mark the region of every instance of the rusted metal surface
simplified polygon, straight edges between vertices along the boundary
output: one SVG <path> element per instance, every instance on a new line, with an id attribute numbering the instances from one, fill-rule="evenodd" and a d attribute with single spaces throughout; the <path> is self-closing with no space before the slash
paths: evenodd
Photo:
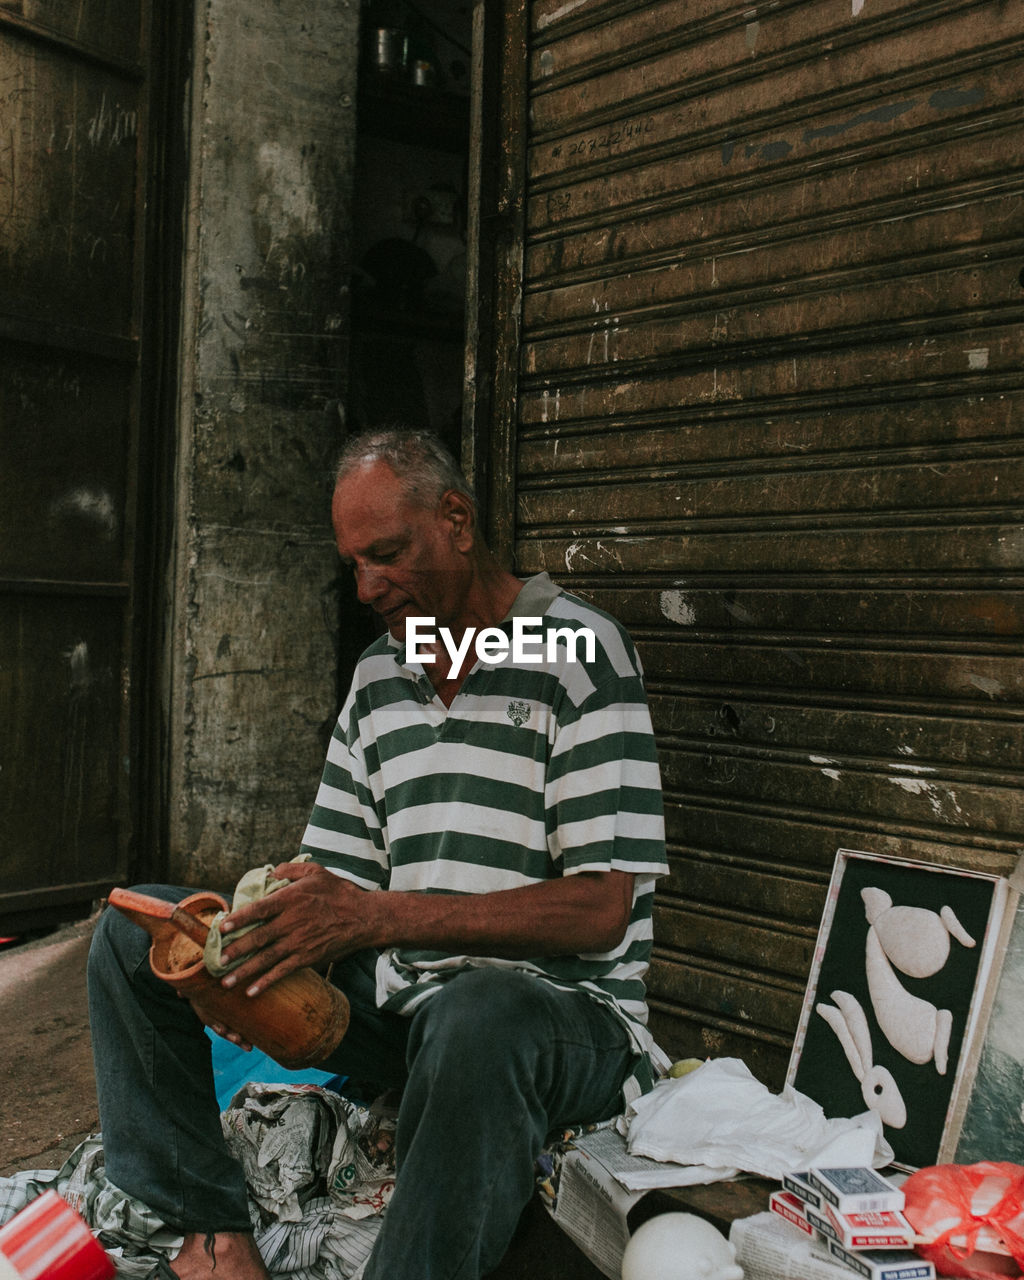
<path id="1" fill-rule="evenodd" d="M 54 42 L 29 37 L 5 25 L 1 9 L 2 73 L 0 93 L 6 109 L 2 161 L 5 188 L 0 196 L 4 212 L 0 259 L 0 310 L 7 319 L 7 330 L 22 317 L 32 321 L 55 321 L 121 344 L 131 337 L 132 264 L 135 247 L 135 196 L 142 92 L 135 78 L 113 72 Z M 136 12 L 137 2 L 119 6 Z"/>
<path id="2" fill-rule="evenodd" d="M 0 323 L 0 730 L 3 887 L 0 910 L 9 926 L 50 906 L 64 913 L 77 901 L 83 909 L 127 868 L 137 756 L 131 749 L 134 714 L 135 504 L 138 460 L 138 316 L 144 243 L 141 236 L 148 100 L 147 0 L 81 4 L 71 20 L 66 5 L 44 2 L 0 5 Z"/>
<path id="3" fill-rule="evenodd" d="M 536 1 L 531 7 L 526 188 L 513 518 L 517 568 L 543 570 L 620 617 L 637 638 L 648 679 L 666 789 L 672 872 L 658 898 L 652 996 L 657 1034 L 675 1054 L 738 1052 L 772 1083 L 782 1082 L 834 853 L 841 846 L 1006 872 L 1024 841 L 1024 565 L 1020 345 L 1024 301 L 1019 132 L 1024 114 L 1024 11 L 1001 2 L 795 0 L 759 5 Z"/>
<path id="4" fill-rule="evenodd" d="M 514 557 L 514 516 L 516 424 L 518 411 L 525 201 L 523 176 L 526 160 L 528 100 L 525 62 L 528 16 L 527 0 L 477 0 L 474 9 L 474 121 L 471 143 L 470 287 L 468 292 L 466 382 L 463 404 L 463 459 L 478 496 L 490 546 L 501 562 L 511 567 Z"/>
<path id="5" fill-rule="evenodd" d="M 126 370 L 90 355 L 7 342 L 0 353 L 0 487 L 5 534 L 0 541 L 0 577 L 11 580 L 30 579 L 94 583 L 126 591 L 125 571 L 126 547 L 124 511 L 126 503 L 130 410 Z"/>
<path id="6" fill-rule="evenodd" d="M 20 907 L 61 900 L 61 890 L 70 885 L 87 886 L 83 899 L 86 915 L 95 884 L 115 879 L 122 860 L 119 774 L 122 709 L 121 687 L 125 599 L 122 593 L 104 597 L 47 590 L 28 595 L 5 590 L 0 615 L 0 652 L 3 656 L 0 702 L 3 706 L 3 809 L 5 818 L 2 852 L 3 892 L 0 896 L 0 917 L 10 919 Z"/>
<path id="7" fill-rule="evenodd" d="M 31 35 L 48 44 L 58 44 L 91 61 L 133 69 L 142 78 L 143 34 L 148 22 L 148 9 L 137 3 L 125 3 L 121 0 L 81 0 L 72 7 L 63 0 L 0 0 L 0 19 L 5 25 Z"/>

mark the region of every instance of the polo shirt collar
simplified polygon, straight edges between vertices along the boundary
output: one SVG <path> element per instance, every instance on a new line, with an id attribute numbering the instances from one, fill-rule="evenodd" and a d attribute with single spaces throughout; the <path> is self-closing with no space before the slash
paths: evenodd
<path id="1" fill-rule="evenodd" d="M 529 617 L 544 616 L 555 599 L 561 594 L 560 590 L 551 580 L 547 572 L 541 572 L 525 580 L 511 607 L 502 622 L 510 621 L 517 617 Z"/>

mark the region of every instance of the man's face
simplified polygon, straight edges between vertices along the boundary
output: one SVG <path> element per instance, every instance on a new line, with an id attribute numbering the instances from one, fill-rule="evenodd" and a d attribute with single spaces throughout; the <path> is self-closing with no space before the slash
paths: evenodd
<path id="1" fill-rule="evenodd" d="M 410 501 L 389 465 L 374 461 L 350 473 L 337 485 L 332 506 L 332 515 L 340 556 L 354 571 L 360 601 L 371 606 L 383 618 L 392 636 L 404 640 L 406 619 L 411 616 L 434 618 L 438 626 L 456 627 L 472 574 L 468 552 L 473 543 L 466 510 L 455 495 L 448 495 L 434 508 L 421 507 Z"/>

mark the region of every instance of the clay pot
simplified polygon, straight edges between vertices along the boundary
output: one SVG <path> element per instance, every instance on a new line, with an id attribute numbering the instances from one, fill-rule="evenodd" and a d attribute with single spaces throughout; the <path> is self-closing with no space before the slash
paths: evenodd
<path id="1" fill-rule="evenodd" d="M 350 1009 L 345 995 L 310 968 L 298 969 L 251 998 L 241 988 L 227 988 L 204 967 L 203 946 L 211 919 L 229 904 L 215 893 L 196 893 L 175 904 L 129 890 L 113 889 L 107 901 L 146 930 L 153 937 L 149 957 L 153 972 L 187 998 L 206 1020 L 223 1024 L 289 1070 L 315 1066 L 331 1055 L 347 1031 Z"/>

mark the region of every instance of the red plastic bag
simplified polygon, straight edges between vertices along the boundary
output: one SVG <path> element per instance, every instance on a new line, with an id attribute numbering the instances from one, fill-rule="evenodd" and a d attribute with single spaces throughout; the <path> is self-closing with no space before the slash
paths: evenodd
<path id="1" fill-rule="evenodd" d="M 979 1280 L 1005 1280 L 1007 1276 L 1020 1277 L 1024 1262 L 1024 1166 L 1009 1163 L 983 1162 L 970 1165 L 941 1165 L 924 1168 L 911 1175 L 904 1184 L 905 1214 L 921 1238 L 915 1247 L 917 1252 L 934 1263 L 938 1274 Z"/>

